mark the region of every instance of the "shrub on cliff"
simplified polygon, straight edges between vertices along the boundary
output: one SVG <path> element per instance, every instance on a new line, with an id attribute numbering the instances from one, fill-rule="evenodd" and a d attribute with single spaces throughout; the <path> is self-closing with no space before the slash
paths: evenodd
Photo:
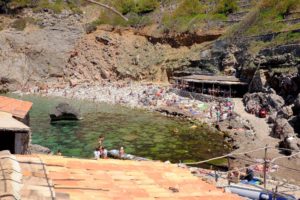
<path id="1" fill-rule="evenodd" d="M 11 27 L 17 30 L 22 31 L 26 28 L 27 23 L 26 19 L 20 18 L 21 19 L 16 19 L 12 24 L 11 26 L 13 26 Z"/>
<path id="2" fill-rule="evenodd" d="M 23 8 L 27 8 L 28 7 L 33 8 L 33 10 L 38 11 L 45 9 L 49 9 L 55 11 L 53 12 L 60 13 L 62 10 L 67 9 L 77 13 L 80 12 L 80 1 L 78 0 L 70 0 L 66 1 L 62 0 L 56 0 L 52 1 L 44 0 L 0 0 L 0 12 L 9 13 L 13 13 Z"/>
<path id="3" fill-rule="evenodd" d="M 205 12 L 205 8 L 204 6 L 200 4 L 199 0 L 183 0 L 178 6 L 172 13 L 165 13 L 164 17 L 163 18 L 163 24 L 166 29 L 171 30 L 175 30 L 181 32 L 182 32 L 186 31 L 191 23 L 190 22 L 197 20 L 195 19 L 203 18 L 204 10 Z"/>
<path id="4" fill-rule="evenodd" d="M 263 12 L 267 12 L 267 15 L 274 18 L 286 18 L 284 17 L 288 14 L 294 9 L 300 8 L 300 4 L 299 0 L 263 0 L 261 6 L 262 13 Z"/>
<path id="5" fill-rule="evenodd" d="M 116 0 L 112 3 L 114 7 L 115 7 L 123 14 L 133 13 L 142 14 L 150 12 L 156 9 L 159 5 L 159 4 L 158 0 Z"/>
<path id="6" fill-rule="evenodd" d="M 228 15 L 229 14 L 236 12 L 238 10 L 238 6 L 236 0 L 220 0 L 217 4 L 216 11 L 218 12 L 216 13 Z"/>
<path id="7" fill-rule="evenodd" d="M 136 12 L 140 14 L 145 13 L 146 13 L 150 12 L 154 10 L 159 6 L 159 2 L 156 0 L 138 0 L 136 6 Z"/>

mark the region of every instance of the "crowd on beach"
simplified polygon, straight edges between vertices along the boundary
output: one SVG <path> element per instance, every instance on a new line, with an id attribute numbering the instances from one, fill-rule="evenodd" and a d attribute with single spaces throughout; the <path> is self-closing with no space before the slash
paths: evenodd
<path id="1" fill-rule="evenodd" d="M 184 89 L 177 85 L 161 85 L 149 83 L 123 82 L 114 82 L 116 83 L 107 82 L 97 85 L 93 85 L 83 84 L 72 87 L 68 86 L 64 88 L 50 88 L 46 90 L 36 90 L 34 89 L 28 93 L 36 93 L 48 96 L 58 96 L 77 99 L 88 100 L 96 102 L 103 102 L 113 104 L 118 104 L 133 108 L 140 108 L 150 110 L 156 110 L 160 108 L 171 108 L 183 113 L 189 117 L 194 118 L 207 123 L 215 123 L 227 119 L 231 114 L 234 108 L 233 103 L 230 98 L 223 98 L 224 102 L 212 101 L 204 102 L 191 97 L 184 97 L 179 95 L 173 91 L 184 90 Z"/>

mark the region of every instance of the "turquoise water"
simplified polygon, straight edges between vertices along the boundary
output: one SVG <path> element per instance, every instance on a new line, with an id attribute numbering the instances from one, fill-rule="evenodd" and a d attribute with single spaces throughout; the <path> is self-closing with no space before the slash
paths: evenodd
<path id="1" fill-rule="evenodd" d="M 97 145 L 99 135 L 104 133 L 105 137 L 104 145 L 108 149 L 117 149 L 123 145 L 126 153 L 128 153 L 157 160 L 169 160 L 173 162 L 186 161 L 193 161 L 200 160 L 220 155 L 229 150 L 224 148 L 222 136 L 217 133 L 210 131 L 205 127 L 190 128 L 194 124 L 190 122 L 165 117 L 158 113 L 149 112 L 101 103 L 96 103 L 85 101 L 78 101 L 54 97 L 26 96 L 20 97 L 13 94 L 13 97 L 33 102 L 33 106 L 30 113 L 32 134 L 32 143 L 39 144 L 48 147 L 54 152 L 60 148 L 64 156 L 85 157 L 92 157 L 94 149 Z M 83 119 L 79 121 L 67 122 L 59 122 L 54 124 L 50 124 L 49 111 L 60 102 L 67 102 L 79 109 Z"/>

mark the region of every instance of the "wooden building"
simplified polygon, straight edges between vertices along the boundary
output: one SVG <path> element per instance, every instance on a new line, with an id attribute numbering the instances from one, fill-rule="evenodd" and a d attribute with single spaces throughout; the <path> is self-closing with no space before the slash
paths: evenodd
<path id="1" fill-rule="evenodd" d="M 215 96 L 224 97 L 240 97 L 244 95 L 248 90 L 248 83 L 241 80 L 233 76 L 226 76 L 204 75 L 189 75 L 191 76 L 175 77 L 174 79 L 176 83 L 176 85 L 180 86 L 191 92 L 193 92 L 207 94 Z"/>
<path id="2" fill-rule="evenodd" d="M 24 154 L 28 152 L 30 141 L 31 135 L 31 131 L 29 127 L 30 119 L 29 114 L 30 108 L 31 110 L 32 103 L 11 98 L 2 96 L 0 96 L 0 150 L 8 150 L 14 154 Z"/>

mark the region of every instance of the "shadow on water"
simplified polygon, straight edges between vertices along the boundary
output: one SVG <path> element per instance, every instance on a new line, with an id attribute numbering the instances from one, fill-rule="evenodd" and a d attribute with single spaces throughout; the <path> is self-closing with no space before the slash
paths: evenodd
<path id="1" fill-rule="evenodd" d="M 198 125 L 197 128 L 191 128 L 193 124 L 190 122 L 177 119 L 171 119 L 163 116 L 158 113 L 149 112 L 101 103 L 97 103 L 59 98 L 55 97 L 25 96 L 21 97 L 14 95 L 9 95 L 13 97 L 33 102 L 33 106 L 30 113 L 32 134 L 32 142 L 38 144 L 48 147 L 54 152 L 61 148 L 63 155 L 90 158 L 93 154 L 93 150 L 97 145 L 99 135 L 104 134 L 105 138 L 104 144 L 107 149 L 117 149 L 124 145 L 126 153 L 158 160 L 169 160 L 172 162 L 185 162 L 196 161 L 222 155 L 229 150 L 224 146 L 222 136 L 206 127 Z M 54 106 L 64 101 L 81 110 L 82 121 L 63 121 L 50 123 L 49 112 Z"/>

